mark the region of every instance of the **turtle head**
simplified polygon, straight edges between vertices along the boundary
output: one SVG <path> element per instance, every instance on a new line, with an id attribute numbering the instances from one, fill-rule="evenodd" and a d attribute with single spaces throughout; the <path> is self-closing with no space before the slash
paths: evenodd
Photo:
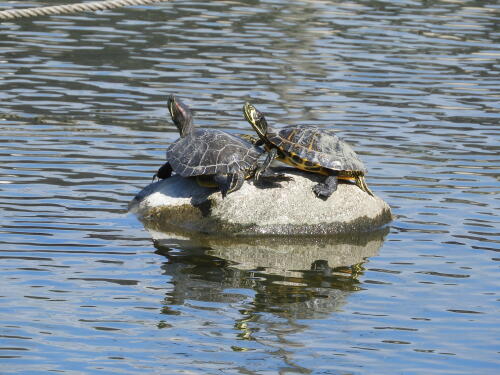
<path id="1" fill-rule="evenodd" d="M 193 118 L 191 110 L 183 103 L 173 95 L 169 95 L 168 99 L 167 104 L 172 120 L 178 129 L 181 137 L 185 137 L 192 132 L 194 128 L 193 123 Z"/>
<path id="2" fill-rule="evenodd" d="M 251 104 L 247 102 L 243 107 L 243 111 L 245 119 L 250 123 L 258 135 L 262 140 L 266 140 L 267 138 L 268 125 L 266 120 L 263 114 L 259 111 Z"/>

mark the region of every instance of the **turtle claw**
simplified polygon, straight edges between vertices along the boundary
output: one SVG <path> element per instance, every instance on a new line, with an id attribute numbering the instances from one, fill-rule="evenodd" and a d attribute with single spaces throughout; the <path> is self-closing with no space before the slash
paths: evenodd
<path id="1" fill-rule="evenodd" d="M 255 173 L 254 177 L 255 181 L 259 181 L 261 176 L 261 173 L 263 173 L 259 170 L 258 169 Z"/>
<path id="2" fill-rule="evenodd" d="M 214 180 L 219 186 L 223 200 L 228 194 L 240 189 L 244 181 L 244 177 L 242 173 L 235 173 L 231 174 L 226 175 L 222 174 L 218 174 L 214 176 Z"/>
<path id="3" fill-rule="evenodd" d="M 313 191 L 316 195 L 318 198 L 325 199 L 325 200 L 331 196 L 337 189 L 337 177 L 335 176 L 330 176 L 325 179 L 325 182 L 321 183 L 319 183 L 313 187 Z"/>
<path id="4" fill-rule="evenodd" d="M 272 177 L 281 182 L 290 181 L 294 181 L 294 178 L 283 173 L 277 173 L 272 176 Z"/>
<path id="5" fill-rule="evenodd" d="M 285 182 L 292 181 L 294 178 L 283 173 L 277 173 L 267 170 L 260 173 L 259 178 L 255 177 L 254 184 L 262 188 L 277 188 L 281 187 L 280 182 Z"/>
<path id="6" fill-rule="evenodd" d="M 262 170 L 258 169 L 255 175 L 255 179 L 258 180 L 268 180 L 281 182 L 288 181 L 293 181 L 294 179 L 293 177 L 281 172 L 275 172 L 274 170 L 270 169 Z M 257 173 L 259 173 L 259 174 L 257 178 Z"/>
<path id="7" fill-rule="evenodd" d="M 221 187 L 221 191 L 222 199 L 226 199 L 224 198 L 226 197 L 228 193 L 227 189 L 222 189 Z"/>
<path id="8" fill-rule="evenodd" d="M 321 198 L 326 199 L 331 196 L 331 195 L 333 192 L 326 184 L 320 183 L 313 187 L 313 191 L 318 198 Z"/>

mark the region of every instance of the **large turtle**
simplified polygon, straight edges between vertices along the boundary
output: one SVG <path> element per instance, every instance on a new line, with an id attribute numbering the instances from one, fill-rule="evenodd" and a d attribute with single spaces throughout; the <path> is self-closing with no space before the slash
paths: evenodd
<path id="1" fill-rule="evenodd" d="M 241 187 L 245 179 L 253 176 L 258 166 L 258 158 L 263 154 L 262 150 L 246 140 L 217 129 L 198 129 L 194 127 L 191 109 L 171 94 L 168 99 L 168 108 L 173 121 L 180 133 L 180 138 L 170 145 L 167 150 L 167 162 L 160 168 L 155 176 L 161 179 L 169 178 L 173 172 L 183 177 L 196 177 L 199 184 L 203 186 L 219 187 L 223 196 L 235 191 Z"/>
<path id="2" fill-rule="evenodd" d="M 267 157 L 255 174 L 255 179 L 259 178 L 260 173 L 266 170 L 274 159 L 277 159 L 299 169 L 327 176 L 325 180 L 313 187 L 313 191 L 318 197 L 326 199 L 337 189 L 337 183 L 339 179 L 346 180 L 356 184 L 361 190 L 373 196 L 365 181 L 364 177 L 366 170 L 362 162 L 350 146 L 339 138 L 333 131 L 312 126 L 289 126 L 277 131 L 269 127 L 263 114 L 256 109 L 252 104 L 246 103 L 243 108 L 244 116 L 257 133 L 260 139 L 254 143 L 258 145 L 263 145 L 268 153 Z"/>

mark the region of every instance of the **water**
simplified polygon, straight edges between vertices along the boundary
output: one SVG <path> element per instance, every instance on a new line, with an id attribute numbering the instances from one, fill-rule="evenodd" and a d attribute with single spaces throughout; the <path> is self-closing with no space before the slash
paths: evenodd
<path id="1" fill-rule="evenodd" d="M 202 2 L 176 0 L 159 5 L 4 22 L 0 24 L 0 208 L 2 212 L 0 235 L 0 366 L 2 374 L 37 374 L 55 372 L 70 374 L 297 374 L 495 374 L 499 367 L 498 297 L 500 101 L 498 4 L 484 1 L 368 1 L 350 2 L 265 0 Z M 148 231 L 125 208 L 134 195 L 151 181 L 151 177 L 164 160 L 165 146 L 178 137 L 165 109 L 166 95 L 175 93 L 196 110 L 197 125 L 251 133 L 240 111 L 245 100 L 251 99 L 275 125 L 310 123 L 335 129 L 357 150 L 369 168 L 368 185 L 391 205 L 395 218 L 387 233 L 305 241 L 217 241 L 204 238 L 183 239 Z M 27 6 L 23 1 L 0 2 L 3 8 Z M 56 2 L 33 1 L 28 5 L 52 5 Z"/>

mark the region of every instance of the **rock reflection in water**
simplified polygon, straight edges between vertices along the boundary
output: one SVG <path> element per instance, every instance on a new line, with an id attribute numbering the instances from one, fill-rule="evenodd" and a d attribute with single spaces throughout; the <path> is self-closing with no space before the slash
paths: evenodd
<path id="1" fill-rule="evenodd" d="M 241 302 L 247 297 L 243 294 L 225 293 L 226 289 L 251 289 L 256 293 L 249 305 L 249 311 L 243 312 L 245 322 L 254 314 L 260 312 L 273 312 L 283 317 L 305 319 L 317 317 L 338 310 L 344 303 L 349 294 L 359 289 L 359 277 L 363 272 L 363 264 L 367 258 L 376 255 L 383 242 L 387 230 L 340 237 L 265 237 L 223 238 L 192 236 L 188 237 L 177 234 L 169 234 L 151 231 L 158 253 L 167 257 L 168 261 L 162 266 L 165 274 L 171 276 L 174 288 L 165 299 L 165 312 L 170 311 L 167 306 L 184 304 L 185 300 L 192 300 L 230 303 Z"/>

